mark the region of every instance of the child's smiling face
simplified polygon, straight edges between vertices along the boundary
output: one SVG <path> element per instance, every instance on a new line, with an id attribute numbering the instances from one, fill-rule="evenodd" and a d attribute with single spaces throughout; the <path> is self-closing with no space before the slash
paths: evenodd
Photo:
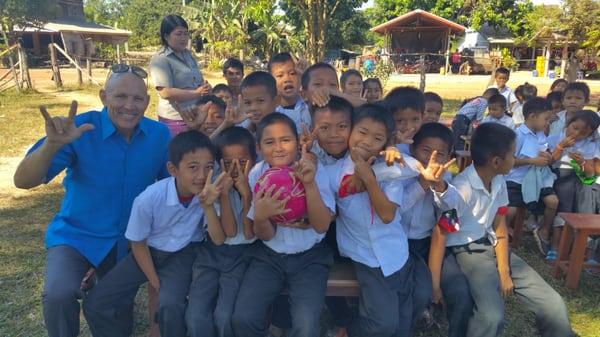
<path id="1" fill-rule="evenodd" d="M 357 153 L 362 159 L 367 160 L 372 156 L 376 157 L 385 147 L 388 140 L 386 126 L 382 123 L 371 118 L 365 117 L 356 123 L 352 128 L 349 139 L 349 148 Z"/>
<path id="2" fill-rule="evenodd" d="M 257 124 L 261 119 L 275 110 L 276 104 L 275 97 L 272 97 L 267 88 L 262 85 L 258 85 L 254 86 L 250 86 L 242 88 L 242 99 L 245 112 L 251 122 Z"/>
<path id="3" fill-rule="evenodd" d="M 348 148 L 348 142 L 351 131 L 351 118 L 349 114 L 341 111 L 333 111 L 328 108 L 322 108 L 315 111 L 313 119 L 314 127 L 316 131 L 316 135 L 319 146 L 328 154 L 334 157 L 338 158 L 344 155 Z"/>
<path id="4" fill-rule="evenodd" d="M 298 140 L 294 130 L 293 130 L 286 124 L 282 122 L 277 122 L 264 128 L 261 138 L 259 141 L 259 150 L 263 158 L 270 166 L 275 167 L 288 166 L 296 160 L 298 149 Z"/>

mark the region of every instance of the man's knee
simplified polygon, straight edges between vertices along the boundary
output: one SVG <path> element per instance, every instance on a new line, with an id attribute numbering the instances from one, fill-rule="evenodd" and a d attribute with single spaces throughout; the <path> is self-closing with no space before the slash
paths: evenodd
<path id="1" fill-rule="evenodd" d="M 82 293 L 78 286 L 67 284 L 69 283 L 64 283 L 54 282 L 57 284 L 50 284 L 46 285 L 42 295 L 42 298 L 44 305 L 47 305 L 53 308 L 58 308 L 73 304 L 76 301 L 81 298 Z"/>

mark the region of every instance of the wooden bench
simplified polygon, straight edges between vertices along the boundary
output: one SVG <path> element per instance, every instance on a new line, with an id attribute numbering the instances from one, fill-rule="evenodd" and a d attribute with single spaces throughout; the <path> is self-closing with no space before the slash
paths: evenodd
<path id="1" fill-rule="evenodd" d="M 459 173 L 463 171 L 466 167 L 470 165 L 472 161 L 470 151 L 468 150 L 457 150 L 459 151 L 455 151 Z"/>
<path id="2" fill-rule="evenodd" d="M 600 264 L 596 263 L 584 263 L 584 257 L 587 244 L 587 240 L 590 235 L 600 234 L 600 215 L 594 214 L 559 213 L 559 216 L 565 221 L 565 225 L 562 231 L 557 260 L 556 259 L 554 275 L 558 279 L 566 272 L 566 277 L 565 286 L 570 289 L 576 289 L 579 284 L 580 275 L 583 268 L 591 268 L 600 270 Z"/>
<path id="3" fill-rule="evenodd" d="M 358 297 L 360 293 L 359 285 L 356 279 L 354 268 L 352 264 L 348 262 L 337 262 L 330 268 L 329 278 L 327 282 L 327 287 L 326 296 Z"/>

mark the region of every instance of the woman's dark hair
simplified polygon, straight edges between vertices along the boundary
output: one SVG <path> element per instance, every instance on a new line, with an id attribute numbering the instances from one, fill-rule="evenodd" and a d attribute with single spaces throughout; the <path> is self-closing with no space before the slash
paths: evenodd
<path id="1" fill-rule="evenodd" d="M 342 89 L 343 89 L 350 76 L 355 76 L 359 77 L 361 81 L 363 80 L 362 75 L 360 72 L 354 69 L 350 69 L 344 72 L 343 72 L 340 78 L 340 82 Z"/>
<path id="2" fill-rule="evenodd" d="M 362 93 L 364 96 L 364 92 L 365 94 L 367 84 L 372 83 L 374 83 L 378 85 L 383 96 L 383 89 L 381 81 L 377 78 L 367 78 L 367 79 L 363 81 L 363 89 Z"/>
<path id="3" fill-rule="evenodd" d="M 167 41 L 165 37 L 175 30 L 178 27 L 183 27 L 188 30 L 188 25 L 186 21 L 180 16 L 176 14 L 171 14 L 166 16 L 165 16 L 161 23 L 160 30 L 160 34 L 161 42 L 163 46 L 167 47 L 168 45 Z"/>
<path id="4" fill-rule="evenodd" d="M 246 147 L 253 162 L 257 157 L 255 141 L 253 135 L 245 128 L 236 126 L 232 126 L 223 130 L 215 139 L 215 144 L 217 148 L 218 154 L 218 159 L 222 159 L 222 151 L 224 147 L 234 145 L 241 145 Z"/>
<path id="5" fill-rule="evenodd" d="M 287 125 L 290 129 L 298 142 L 298 138 L 297 129 L 295 123 L 291 118 L 284 114 L 276 112 L 274 112 L 267 115 L 260 120 L 256 128 L 256 142 L 260 143 L 265 128 L 274 124 L 281 123 Z"/>
<path id="6" fill-rule="evenodd" d="M 591 130 L 597 130 L 600 125 L 600 117 L 597 113 L 593 111 L 588 109 L 583 109 L 585 110 L 580 110 L 576 112 L 576 113 L 572 118 L 568 120 L 565 126 L 566 127 L 574 122 L 578 120 L 582 120 L 585 124 L 591 128 Z"/>
<path id="7" fill-rule="evenodd" d="M 512 145 L 516 138 L 515 132 L 511 129 L 499 123 L 485 123 L 478 126 L 472 136 L 471 145 L 471 156 L 474 165 L 478 167 L 485 166 L 491 158 L 496 157 L 504 158 L 510 153 Z"/>
<path id="8" fill-rule="evenodd" d="M 180 133 L 174 137 L 169 144 L 168 149 L 168 160 L 176 167 L 178 167 L 182 159 L 187 153 L 191 153 L 199 149 L 205 148 L 212 154 L 213 158 L 216 158 L 217 151 L 215 146 L 207 135 L 195 130 L 190 130 Z"/>
<path id="9" fill-rule="evenodd" d="M 357 125 L 360 121 L 367 118 L 382 124 L 385 126 L 387 139 L 387 143 L 389 143 L 393 136 L 395 129 L 395 123 L 391 113 L 382 103 L 367 103 L 362 105 L 355 109 L 354 114 L 352 121 L 353 127 Z"/>

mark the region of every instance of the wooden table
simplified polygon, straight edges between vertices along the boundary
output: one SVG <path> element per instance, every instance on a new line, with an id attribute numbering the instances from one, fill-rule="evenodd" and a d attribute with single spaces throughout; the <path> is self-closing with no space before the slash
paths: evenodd
<path id="1" fill-rule="evenodd" d="M 564 273 L 566 273 L 566 279 L 565 284 L 568 289 L 576 289 L 578 286 L 581 272 L 583 268 L 591 268 L 600 270 L 600 264 L 596 263 L 584 263 L 584 257 L 587 244 L 587 240 L 590 235 L 600 234 L 600 215 L 593 214 L 559 213 L 559 216 L 566 222 L 562 233 L 555 268 L 554 276 L 558 278 Z"/>

